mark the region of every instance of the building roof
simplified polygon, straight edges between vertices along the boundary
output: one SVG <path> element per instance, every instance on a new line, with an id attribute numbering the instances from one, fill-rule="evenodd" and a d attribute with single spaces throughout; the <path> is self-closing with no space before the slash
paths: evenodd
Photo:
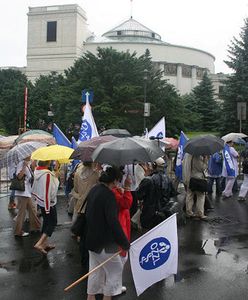
<path id="1" fill-rule="evenodd" d="M 161 36 L 135 20 L 131 17 L 131 18 L 124 22 L 119 25 L 111 30 L 107 32 L 102 35 L 103 37 L 107 37 L 113 39 L 122 39 L 122 40 L 127 37 L 128 38 L 140 38 L 146 40 L 162 41 L 161 40 Z"/>

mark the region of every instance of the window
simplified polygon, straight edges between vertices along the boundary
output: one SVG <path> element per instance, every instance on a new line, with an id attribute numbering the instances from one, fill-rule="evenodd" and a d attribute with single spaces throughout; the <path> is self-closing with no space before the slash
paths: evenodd
<path id="1" fill-rule="evenodd" d="M 117 31 L 117 35 L 121 35 L 122 32 L 121 31 Z"/>
<path id="2" fill-rule="evenodd" d="M 56 42 L 57 32 L 57 21 L 49 21 L 51 22 L 47 22 L 47 42 Z"/>

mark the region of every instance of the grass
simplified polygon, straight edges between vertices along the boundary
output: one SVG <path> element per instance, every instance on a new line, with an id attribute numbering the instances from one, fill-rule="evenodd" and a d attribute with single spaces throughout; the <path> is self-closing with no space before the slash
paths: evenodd
<path id="1" fill-rule="evenodd" d="M 200 135 L 206 135 L 210 134 L 212 135 L 219 136 L 219 133 L 217 132 L 207 132 L 199 131 L 196 131 L 192 132 L 185 132 L 185 134 L 188 138 L 192 138 Z"/>

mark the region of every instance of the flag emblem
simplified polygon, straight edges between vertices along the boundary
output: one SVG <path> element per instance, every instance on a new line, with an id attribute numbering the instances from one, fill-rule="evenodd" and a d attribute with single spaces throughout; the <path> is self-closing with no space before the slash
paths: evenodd
<path id="1" fill-rule="evenodd" d="M 161 139 L 165 136 L 163 136 L 163 132 L 161 131 L 159 132 L 158 132 L 156 137 L 158 138 L 162 138 Z"/>
<path id="2" fill-rule="evenodd" d="M 82 122 L 80 132 L 80 136 L 82 140 L 87 140 L 91 139 L 92 135 L 92 128 L 89 122 L 85 119 Z"/>
<path id="3" fill-rule="evenodd" d="M 171 250 L 171 245 L 169 241 L 165 238 L 164 237 L 160 237 L 154 239 L 145 245 L 143 249 L 141 250 L 139 260 L 141 268 L 148 270 L 156 269 L 157 268 L 164 264 L 169 258 Z"/>

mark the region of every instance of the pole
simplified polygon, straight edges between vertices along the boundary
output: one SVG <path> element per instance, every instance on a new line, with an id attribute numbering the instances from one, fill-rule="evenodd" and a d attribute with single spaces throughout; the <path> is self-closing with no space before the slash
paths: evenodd
<path id="1" fill-rule="evenodd" d="M 147 89 L 147 80 L 148 76 L 147 78 L 148 71 L 146 68 L 144 71 L 144 78 L 143 76 L 144 82 L 144 100 L 143 107 L 144 105 L 143 119 L 144 117 L 143 121 L 144 133 L 145 135 L 146 126 L 146 122 L 145 109 Z"/>
<path id="2" fill-rule="evenodd" d="M 26 131 L 27 115 L 27 108 L 28 94 L 28 90 L 26 86 L 25 85 L 24 98 L 24 126 L 23 128 L 25 133 Z"/>
<path id="3" fill-rule="evenodd" d="M 121 253 L 121 250 L 117 252 L 109 258 L 91 270 L 86 274 L 84 275 L 80 278 L 64 289 L 65 292 L 69 290 L 78 284 L 85 279 L 94 272 L 104 265 L 113 258 L 117 256 Z"/>

